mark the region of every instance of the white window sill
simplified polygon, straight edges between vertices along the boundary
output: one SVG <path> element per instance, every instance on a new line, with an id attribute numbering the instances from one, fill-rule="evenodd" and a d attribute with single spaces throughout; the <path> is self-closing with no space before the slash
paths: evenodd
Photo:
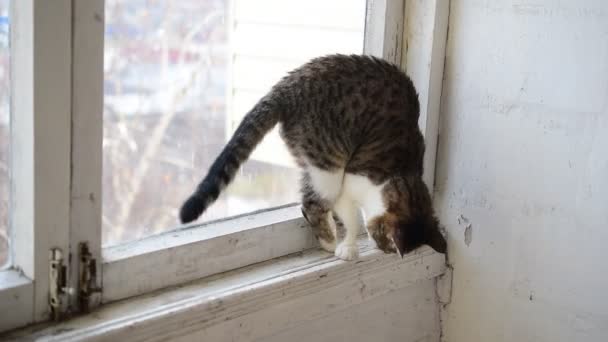
<path id="1" fill-rule="evenodd" d="M 182 284 L 206 277 L 312 248 L 318 245 L 307 222 L 302 218 L 300 206 L 292 204 L 285 206 L 201 224 L 195 224 L 130 243 L 103 249 L 103 285 L 102 302 L 107 303 Z"/>
<path id="2" fill-rule="evenodd" d="M 133 341 L 166 340 L 195 335 L 202 337 L 207 336 L 205 331 L 216 325 L 230 321 L 241 322 L 235 325 L 237 329 L 247 323 L 262 324 L 283 329 L 298 322 L 306 321 L 367 301 L 371 299 L 441 275 L 445 270 L 445 258 L 428 247 L 423 247 L 401 259 L 394 254 L 388 255 L 367 245 L 367 238 L 359 241 L 362 256 L 355 262 L 342 261 L 318 249 L 312 249 L 195 281 L 189 284 L 110 304 L 88 315 L 76 318 L 60 324 L 32 327 L 15 332 L 5 338 L 19 340 L 69 341 L 78 340 L 94 340 Z M 268 333 L 268 329 L 248 331 L 248 339 L 253 340 Z M 276 310 L 276 306 L 290 301 L 288 312 Z M 265 310 L 265 315 L 251 315 Z M 273 308 L 274 316 L 268 313 Z"/>
<path id="3" fill-rule="evenodd" d="M 16 270 L 9 269 L 0 271 L 0 311 L 1 315 L 0 322 L 0 331 L 10 329 L 23 324 L 23 322 L 31 322 L 32 311 L 33 307 L 33 282 Z"/>

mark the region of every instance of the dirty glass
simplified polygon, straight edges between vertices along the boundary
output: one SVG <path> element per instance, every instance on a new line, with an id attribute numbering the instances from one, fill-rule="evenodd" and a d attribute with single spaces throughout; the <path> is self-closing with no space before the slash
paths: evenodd
<path id="1" fill-rule="evenodd" d="M 107 246 L 163 232 L 178 226 L 177 213 L 182 202 L 194 189 L 245 113 L 287 71 L 313 57 L 330 53 L 362 53 L 365 10 L 365 0 L 255 0 L 128 0 L 106 0 L 103 166 L 103 243 Z M 234 181 L 211 208 L 200 218 L 199 223 L 298 201 L 298 172 L 274 130 L 254 152 L 248 162 L 243 165 Z"/>

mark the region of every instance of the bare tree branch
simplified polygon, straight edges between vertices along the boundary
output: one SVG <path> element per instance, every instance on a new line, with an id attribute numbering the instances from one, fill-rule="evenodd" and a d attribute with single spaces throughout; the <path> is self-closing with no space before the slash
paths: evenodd
<path id="1" fill-rule="evenodd" d="M 125 200 L 121 202 L 121 206 L 117 217 L 116 226 L 121 227 L 126 227 L 135 200 L 140 191 L 151 164 L 152 157 L 157 154 L 169 125 L 176 114 L 175 108 L 179 102 L 184 96 L 189 88 L 193 85 L 197 77 L 206 66 L 208 66 L 208 61 L 204 61 L 196 69 L 185 86 L 177 90 L 172 91 L 173 95 L 169 108 L 160 118 L 148 139 L 148 141 L 137 166 L 131 177 L 132 183 Z M 179 64 L 183 63 L 185 52 L 197 33 L 207 26 L 210 21 L 215 15 L 209 15 L 201 24 L 190 30 L 180 45 L 179 60 Z M 161 70 L 167 70 L 167 59 L 168 51 L 165 50 L 165 56 Z M 168 35 L 166 35 L 163 47 L 167 47 L 166 40 Z"/>

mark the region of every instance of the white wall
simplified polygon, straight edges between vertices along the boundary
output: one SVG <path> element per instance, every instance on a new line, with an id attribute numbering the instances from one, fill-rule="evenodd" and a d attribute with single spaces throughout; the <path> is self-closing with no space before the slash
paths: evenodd
<path id="1" fill-rule="evenodd" d="M 452 300 L 444 321 L 444 335 L 448 342 L 496 341 L 608 341 L 608 190 L 608 0 L 587 1 L 471 1 L 451 0 L 449 32 L 442 99 L 436 181 L 436 201 L 442 221 L 449 231 L 450 260 L 454 267 Z"/>

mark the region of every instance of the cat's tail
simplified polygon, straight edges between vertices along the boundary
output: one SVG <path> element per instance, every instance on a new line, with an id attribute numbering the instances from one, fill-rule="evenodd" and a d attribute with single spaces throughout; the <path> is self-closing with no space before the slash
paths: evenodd
<path id="1" fill-rule="evenodd" d="M 218 197 L 221 192 L 233 179 L 241 164 L 247 160 L 253 150 L 263 138 L 278 122 L 280 108 L 275 99 L 267 96 L 259 101 L 249 113 L 245 116 L 233 135 L 218 157 L 214 161 L 204 179 L 200 182 L 195 191 L 185 202 L 181 208 L 180 219 L 183 224 L 196 220 Z"/>

